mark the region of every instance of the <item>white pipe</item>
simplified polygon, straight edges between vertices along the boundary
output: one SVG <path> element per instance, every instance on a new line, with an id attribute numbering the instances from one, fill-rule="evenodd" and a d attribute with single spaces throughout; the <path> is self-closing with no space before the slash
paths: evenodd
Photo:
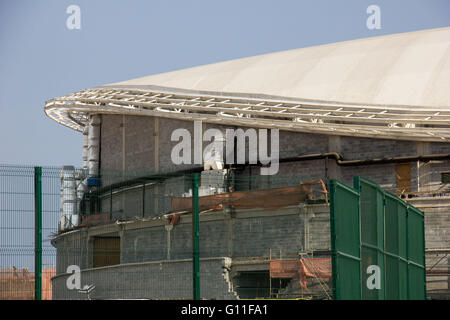
<path id="1" fill-rule="evenodd" d="M 91 115 L 89 119 L 88 130 L 88 168 L 89 176 L 98 176 L 99 172 L 99 157 L 100 135 L 100 129 L 101 119 L 100 115 Z"/>
<path id="2" fill-rule="evenodd" d="M 77 198 L 77 192 L 75 174 L 75 168 L 72 166 L 64 166 L 61 171 L 61 213 L 59 227 L 61 231 L 72 227 L 78 225 Z"/>

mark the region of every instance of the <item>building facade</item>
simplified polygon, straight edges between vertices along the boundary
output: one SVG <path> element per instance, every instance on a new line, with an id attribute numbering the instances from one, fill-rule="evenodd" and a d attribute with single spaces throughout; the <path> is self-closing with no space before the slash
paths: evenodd
<path id="1" fill-rule="evenodd" d="M 265 203 L 275 203 L 290 191 L 278 189 L 321 180 L 337 179 L 351 186 L 354 176 L 361 176 L 371 180 L 425 212 L 427 291 L 431 298 L 449 298 L 450 204 L 450 61 L 446 53 L 450 45 L 450 28 L 442 28 L 294 50 L 193 68 L 90 89 L 48 101 L 45 108 L 47 115 L 58 122 L 83 133 L 83 172 L 79 178 L 78 204 L 70 210 L 70 225 L 63 221 L 61 231 L 52 242 L 58 251 L 57 274 L 53 279 L 55 298 L 84 298 L 84 294 L 66 289 L 67 266 L 78 265 L 87 284 L 95 284 L 94 298 L 189 298 L 192 284 L 190 212 L 178 204 L 189 197 L 192 187 L 187 175 L 193 172 L 201 173 L 202 196 L 273 189 L 273 195 L 261 193 L 256 206 L 231 207 L 224 205 L 200 214 L 201 240 L 202 291 L 205 298 L 218 299 L 267 297 L 284 297 L 308 295 L 318 298 L 329 298 L 329 290 L 323 289 L 328 280 L 312 277 L 307 290 L 292 279 L 272 282 L 270 275 L 270 261 L 275 258 L 301 257 L 328 258 L 330 249 L 328 204 L 324 196 L 308 198 L 309 189 L 302 189 L 305 196 L 284 202 L 277 207 L 266 207 Z M 212 128 L 227 138 L 226 130 L 268 130 L 267 140 L 271 154 L 277 151 L 278 171 L 273 175 L 261 175 L 261 169 L 268 166 L 249 159 L 256 150 L 249 137 L 245 140 L 245 161 L 239 164 L 227 149 L 210 173 L 203 162 L 178 164 L 173 161 L 173 151 L 180 142 L 172 136 L 177 129 L 190 134 L 193 149 L 199 124 L 203 133 Z M 276 150 L 273 141 L 273 130 L 278 130 Z M 207 142 L 203 141 L 202 153 Z"/>

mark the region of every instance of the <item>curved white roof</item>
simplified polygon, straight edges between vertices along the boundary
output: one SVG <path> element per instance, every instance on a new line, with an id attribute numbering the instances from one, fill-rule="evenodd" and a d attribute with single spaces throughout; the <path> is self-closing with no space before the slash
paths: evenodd
<path id="1" fill-rule="evenodd" d="M 84 123 L 83 116 L 88 113 L 121 113 L 183 118 L 189 120 L 201 119 L 205 121 L 267 127 L 276 127 L 287 130 L 372 137 L 436 141 L 450 141 L 450 27 L 342 42 L 274 53 L 202 66 L 115 83 L 83 91 L 46 102 L 46 113 L 57 121 L 80 131 Z"/>
<path id="2" fill-rule="evenodd" d="M 441 108 L 450 106 L 450 28 L 441 28 L 422 31 L 375 37 L 274 53 L 202 66 L 120 82 L 112 85 L 140 86 L 150 85 L 206 91 L 261 94 L 312 100 L 331 101 L 343 103 L 405 105 Z"/>

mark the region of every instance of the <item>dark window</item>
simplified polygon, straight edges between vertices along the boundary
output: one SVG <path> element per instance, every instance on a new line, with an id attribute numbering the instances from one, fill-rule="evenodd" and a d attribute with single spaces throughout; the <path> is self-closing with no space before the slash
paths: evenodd
<path id="1" fill-rule="evenodd" d="M 410 163 L 400 163 L 396 165 L 397 177 L 397 190 L 398 194 L 402 194 L 411 192 L 411 167 Z"/>
<path id="2" fill-rule="evenodd" d="M 93 259 L 93 266 L 94 268 L 112 265 L 120 264 L 120 237 L 95 237 L 93 245 L 94 246 L 93 251 L 94 256 Z"/>

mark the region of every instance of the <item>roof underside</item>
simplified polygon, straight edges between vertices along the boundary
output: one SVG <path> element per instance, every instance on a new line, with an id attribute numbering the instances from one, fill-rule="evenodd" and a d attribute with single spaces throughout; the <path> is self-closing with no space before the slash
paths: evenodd
<path id="1" fill-rule="evenodd" d="M 450 141 L 450 28 L 441 28 L 358 40 L 281 52 L 225 62 L 156 75 L 90 89 L 47 101 L 45 109 L 47 115 L 58 122 L 79 131 L 83 130 L 89 113 L 101 113 L 155 116 L 188 120 L 201 120 L 206 122 L 327 134 L 425 141 Z"/>

